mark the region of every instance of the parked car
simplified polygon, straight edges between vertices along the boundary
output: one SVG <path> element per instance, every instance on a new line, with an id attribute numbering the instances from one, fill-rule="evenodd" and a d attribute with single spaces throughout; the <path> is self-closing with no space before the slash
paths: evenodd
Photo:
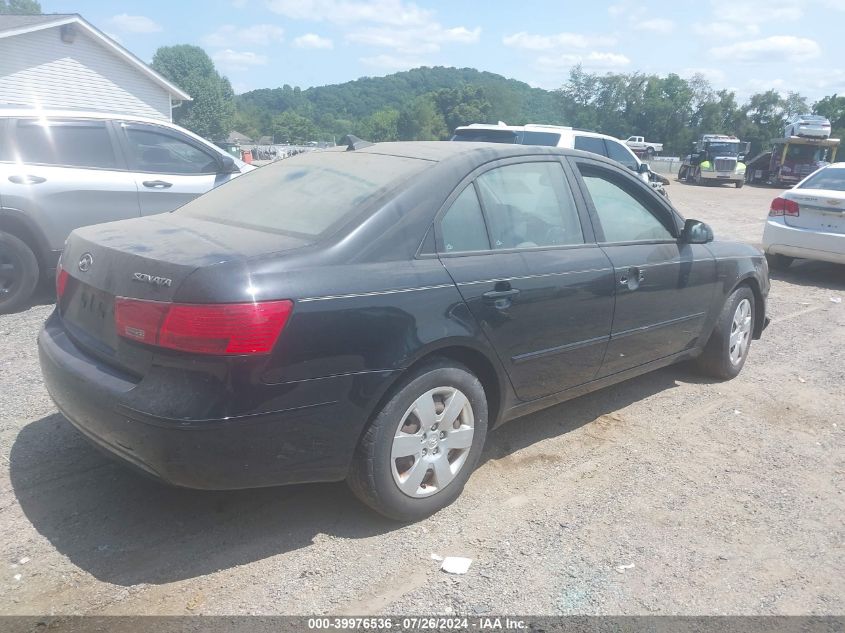
<path id="1" fill-rule="evenodd" d="M 175 125 L 160 120 L 83 111 L 47 111 L 13 107 L 0 107 L 0 303 L 0 313 L 16 310 L 28 300 L 40 278 L 53 276 L 65 239 L 73 229 L 86 225 L 170 211 L 214 187 L 252 168 L 196 135 Z"/>
<path id="2" fill-rule="evenodd" d="M 508 126 L 503 123 L 497 125 L 483 124 L 473 124 L 456 128 L 451 141 L 487 142 L 549 146 L 583 150 L 610 158 L 622 164 L 638 174 L 643 181 L 649 184 L 660 194 L 668 197 L 665 187 L 670 181 L 662 176 L 651 171 L 649 165 L 640 161 L 638 157 L 618 139 L 604 134 L 569 127 L 537 124 L 527 124 L 523 126 Z"/>
<path id="3" fill-rule="evenodd" d="M 644 153 L 647 157 L 652 157 L 663 150 L 663 143 L 648 142 L 641 136 L 630 136 L 625 142 L 626 145 L 635 152 L 639 152 Z"/>
<path id="4" fill-rule="evenodd" d="M 807 137 L 828 138 L 831 133 L 831 125 L 829 120 L 824 116 L 809 114 L 804 114 L 796 116 L 788 122 L 783 133 L 787 137 L 798 136 Z"/>
<path id="5" fill-rule="evenodd" d="M 39 336 L 40 362 L 46 386 L 61 412 L 94 443 L 149 474 L 185 488 L 226 489 L 346 479 L 356 495 L 384 515 L 406 521 L 426 516 L 453 502 L 479 460 L 488 430 L 512 419 L 675 362 L 695 358 L 703 371 L 722 380 L 737 376 L 764 327 L 769 282 L 763 253 L 748 245 L 714 241 L 711 229 L 702 222 L 687 220 L 629 170 L 606 158 L 550 147 L 439 142 L 366 144 L 353 139 L 349 147 L 304 154 L 261 168 L 167 214 L 78 229 L 70 235 L 57 278 L 57 306 Z"/>
<path id="6" fill-rule="evenodd" d="M 845 264 L 845 163 L 834 163 L 818 170 L 773 200 L 763 235 L 763 247 L 771 267 L 783 270 L 789 267 L 796 257 Z"/>

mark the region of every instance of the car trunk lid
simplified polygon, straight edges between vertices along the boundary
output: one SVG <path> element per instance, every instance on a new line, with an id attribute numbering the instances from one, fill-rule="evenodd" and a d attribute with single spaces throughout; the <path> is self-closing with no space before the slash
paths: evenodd
<path id="1" fill-rule="evenodd" d="M 799 190 L 791 190 L 782 196 L 798 204 L 799 208 L 799 215 L 785 215 L 784 220 L 788 226 L 830 233 L 845 234 L 845 192 L 833 190 L 814 190 L 803 192 Z"/>
<path id="2" fill-rule="evenodd" d="M 170 214 L 81 228 L 73 232 L 66 243 L 61 262 L 69 277 L 59 304 L 59 311 L 68 332 L 80 346 L 110 363 L 142 374 L 152 354 L 145 347 L 123 341 L 118 337 L 115 325 L 115 298 L 122 297 L 163 302 L 174 302 L 180 288 L 197 269 L 298 248 L 309 243 L 302 239 Z"/>

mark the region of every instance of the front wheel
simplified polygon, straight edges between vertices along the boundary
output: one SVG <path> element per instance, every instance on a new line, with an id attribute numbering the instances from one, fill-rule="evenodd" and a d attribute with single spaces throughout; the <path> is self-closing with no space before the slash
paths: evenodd
<path id="1" fill-rule="evenodd" d="M 748 286 L 740 286 L 728 297 L 703 352 L 697 360 L 697 365 L 701 372 L 718 379 L 725 380 L 733 378 L 739 374 L 746 361 L 753 336 L 756 309 L 754 293 Z"/>
<path id="2" fill-rule="evenodd" d="M 788 269 L 794 260 L 794 258 L 779 254 L 766 254 L 766 258 L 769 268 L 780 271 L 784 271 Z"/>
<path id="3" fill-rule="evenodd" d="M 409 376 L 382 407 L 360 440 L 354 456 L 347 482 L 353 493 L 362 501 L 378 512 L 395 520 L 412 521 L 424 518 L 451 504 L 459 495 L 477 463 L 486 438 L 488 409 L 484 389 L 477 377 L 462 365 L 446 360 L 439 360 L 420 368 Z"/>
<path id="4" fill-rule="evenodd" d="M 738 180 L 734 182 L 737 189 L 742 188 L 745 183 L 744 184 L 744 180 Z"/>

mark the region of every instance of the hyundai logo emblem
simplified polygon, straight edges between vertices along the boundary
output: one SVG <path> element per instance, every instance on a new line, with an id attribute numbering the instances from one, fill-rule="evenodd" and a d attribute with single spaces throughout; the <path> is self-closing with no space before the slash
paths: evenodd
<path id="1" fill-rule="evenodd" d="M 88 272 L 93 264 L 94 259 L 91 253 L 87 252 L 80 257 L 80 259 L 78 263 L 78 267 L 81 272 Z"/>

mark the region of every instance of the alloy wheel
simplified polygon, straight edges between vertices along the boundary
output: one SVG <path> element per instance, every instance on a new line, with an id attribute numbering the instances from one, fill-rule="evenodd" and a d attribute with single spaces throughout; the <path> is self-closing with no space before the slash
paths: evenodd
<path id="1" fill-rule="evenodd" d="M 742 299 L 737 306 L 733 317 L 729 342 L 729 354 L 730 360 L 733 365 L 738 365 L 743 359 L 748 348 L 751 336 L 752 324 L 752 310 L 750 301 L 747 299 Z"/>

